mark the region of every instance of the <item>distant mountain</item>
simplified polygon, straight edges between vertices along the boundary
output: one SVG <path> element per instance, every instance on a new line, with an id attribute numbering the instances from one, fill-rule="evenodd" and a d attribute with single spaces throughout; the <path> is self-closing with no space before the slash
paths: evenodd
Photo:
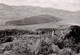
<path id="1" fill-rule="evenodd" d="M 3 4 L 0 4 L 0 18 L 4 19 L 2 18 L 7 19 L 13 19 L 11 20 L 16 19 L 22 19 L 22 18 L 34 16 L 46 14 L 52 15 L 56 17 L 63 18 L 61 19 L 65 18 L 64 19 L 70 18 L 68 17 L 74 15 L 73 12 L 60 10 L 51 8 L 44 8 L 32 6 L 11 6 Z"/>
<path id="2" fill-rule="evenodd" d="M 7 21 L 14 20 L 24 19 L 26 17 L 30 17 L 35 16 L 49 14 L 47 15 L 52 15 L 59 18 L 67 20 L 65 19 L 69 19 L 69 22 L 73 21 L 77 22 L 77 19 L 79 23 L 80 17 L 80 11 L 73 12 L 69 11 L 62 10 L 50 8 L 46 8 L 31 6 L 11 6 L 3 4 L 0 4 L 0 24 L 1 24 Z"/>
<path id="3" fill-rule="evenodd" d="M 58 18 L 51 15 L 38 15 L 40 16 L 35 16 L 26 18 L 19 20 L 10 21 L 6 22 L 6 25 L 18 25 L 18 26 L 22 25 L 26 25 L 37 24 L 45 23 L 54 22 L 54 23 L 59 21 L 62 20 Z"/>

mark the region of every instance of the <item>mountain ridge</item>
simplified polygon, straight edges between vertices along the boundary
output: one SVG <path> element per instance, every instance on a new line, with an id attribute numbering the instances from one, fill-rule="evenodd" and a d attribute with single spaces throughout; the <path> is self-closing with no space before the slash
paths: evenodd
<path id="1" fill-rule="evenodd" d="M 40 15 L 38 16 L 29 17 L 19 20 L 15 20 L 6 22 L 5 26 L 6 25 L 14 25 L 12 26 L 16 25 L 19 26 L 23 25 L 27 25 L 38 24 L 45 23 L 54 22 L 55 23 L 61 20 L 61 19 L 58 18 L 51 15 Z"/>
<path id="2" fill-rule="evenodd" d="M 4 23 L 5 25 L 5 22 L 9 21 L 14 20 L 24 19 L 26 17 L 30 17 L 35 16 L 49 14 L 47 15 L 52 15 L 61 19 L 68 20 L 66 19 L 75 21 L 77 20 L 80 20 L 79 16 L 80 18 L 80 12 L 79 11 L 75 12 L 67 11 L 59 9 L 47 8 L 40 7 L 30 6 L 11 6 L 3 4 L 1 4 L 0 7 L 0 20 L 1 22 L 0 23 Z M 2 6 L 2 7 L 1 8 L 1 6 Z"/>

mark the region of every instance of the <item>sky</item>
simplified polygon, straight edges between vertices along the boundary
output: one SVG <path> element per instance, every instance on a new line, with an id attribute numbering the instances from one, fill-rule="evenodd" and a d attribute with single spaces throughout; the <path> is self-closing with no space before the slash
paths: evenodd
<path id="1" fill-rule="evenodd" d="M 80 0 L 0 0 L 0 3 L 8 4 L 9 5 L 13 5 L 17 6 L 24 5 L 28 6 L 29 5 L 34 6 L 47 7 L 55 8 L 60 9 L 72 11 L 76 11 L 80 10 Z"/>

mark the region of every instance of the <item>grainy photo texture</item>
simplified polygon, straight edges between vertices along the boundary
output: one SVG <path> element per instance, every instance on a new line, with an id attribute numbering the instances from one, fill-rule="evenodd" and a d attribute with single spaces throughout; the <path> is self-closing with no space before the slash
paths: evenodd
<path id="1" fill-rule="evenodd" d="M 0 0 L 0 55 L 80 55 L 80 0 Z"/>

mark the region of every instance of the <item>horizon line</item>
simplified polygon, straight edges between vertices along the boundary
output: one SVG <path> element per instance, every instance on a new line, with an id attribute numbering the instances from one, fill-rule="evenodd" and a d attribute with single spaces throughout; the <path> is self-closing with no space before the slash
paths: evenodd
<path id="1" fill-rule="evenodd" d="M 72 10 L 62 9 L 50 7 L 45 7 L 32 5 L 11 5 L 3 3 L 0 3 L 1 4 L 11 6 L 23 6 L 28 7 L 29 6 L 42 8 L 48 8 L 55 9 L 59 10 L 72 12 L 76 12 L 80 11 L 80 10 Z"/>

